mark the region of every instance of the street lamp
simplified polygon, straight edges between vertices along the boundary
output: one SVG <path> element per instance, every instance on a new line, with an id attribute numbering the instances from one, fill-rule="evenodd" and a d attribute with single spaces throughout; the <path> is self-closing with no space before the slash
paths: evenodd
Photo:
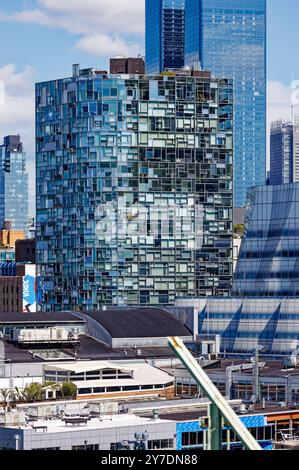
<path id="1" fill-rule="evenodd" d="M 253 403 L 260 403 L 261 399 L 261 394 L 259 376 L 259 358 L 260 352 L 261 352 L 266 349 L 265 346 L 260 346 L 262 345 L 257 344 L 253 352 L 254 352 L 253 365 L 253 395 L 251 401 L 253 401 Z"/>

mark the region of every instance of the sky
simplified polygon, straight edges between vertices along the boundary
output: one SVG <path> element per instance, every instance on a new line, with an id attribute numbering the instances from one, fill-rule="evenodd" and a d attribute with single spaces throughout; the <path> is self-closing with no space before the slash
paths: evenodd
<path id="1" fill-rule="evenodd" d="M 144 0 L 0 0 L 0 139 L 7 134 L 20 134 L 26 148 L 30 185 L 31 215 L 34 211 L 34 82 L 70 76 L 72 63 L 79 63 L 83 67 L 107 68 L 108 58 L 115 55 L 136 55 L 144 52 Z M 289 118 L 291 109 L 290 90 L 291 81 L 299 78 L 299 58 L 296 53 L 299 42 L 299 31 L 298 27 L 299 5 L 298 0 L 268 0 L 268 49 L 267 56 L 268 78 L 268 122 L 281 117 Z M 5 101 L 1 97 L 1 82 L 5 87 Z"/>

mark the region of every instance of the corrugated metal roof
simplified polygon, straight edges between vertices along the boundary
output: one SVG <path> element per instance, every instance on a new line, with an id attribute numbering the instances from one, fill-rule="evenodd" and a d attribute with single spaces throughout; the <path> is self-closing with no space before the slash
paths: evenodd
<path id="1" fill-rule="evenodd" d="M 97 321 L 110 334 L 112 338 L 162 338 L 172 336 L 186 337 L 191 336 L 190 331 L 173 315 L 161 309 L 155 308 L 109 308 L 106 310 L 102 310 L 90 312 L 84 312 L 85 315 Z"/>

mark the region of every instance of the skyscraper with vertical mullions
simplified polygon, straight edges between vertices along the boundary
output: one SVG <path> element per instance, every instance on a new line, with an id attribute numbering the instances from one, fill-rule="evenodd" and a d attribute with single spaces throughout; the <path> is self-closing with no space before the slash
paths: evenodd
<path id="1" fill-rule="evenodd" d="M 0 146 L 0 229 L 2 229 L 5 221 L 10 221 L 12 230 L 22 230 L 27 231 L 28 217 L 28 175 L 26 171 L 26 158 L 22 143 L 19 135 L 5 136 L 3 145 Z"/>
<path id="2" fill-rule="evenodd" d="M 272 123 L 271 127 L 270 142 L 270 185 L 276 185 L 287 184 L 293 182 L 293 156 L 294 134 L 294 126 L 292 122 L 277 121 Z"/>
<path id="3" fill-rule="evenodd" d="M 186 65 L 192 65 L 199 62 L 203 68 L 212 71 L 213 75 L 234 79 L 235 96 L 234 101 L 235 108 L 234 145 L 234 198 L 236 207 L 242 207 L 246 202 L 248 187 L 264 184 L 266 175 L 266 0 L 185 0 L 185 18 L 186 28 L 185 59 Z"/>
<path id="4" fill-rule="evenodd" d="M 166 69 L 179 69 L 184 66 L 185 40 L 185 0 L 146 0 L 146 69 L 147 73 L 152 74 L 160 73 Z"/>

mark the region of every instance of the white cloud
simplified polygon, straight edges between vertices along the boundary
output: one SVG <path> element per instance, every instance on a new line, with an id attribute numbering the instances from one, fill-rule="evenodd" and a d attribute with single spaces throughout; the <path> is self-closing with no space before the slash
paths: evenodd
<path id="1" fill-rule="evenodd" d="M 292 93 L 291 85 L 286 85 L 279 81 L 268 81 L 267 98 L 267 166 L 269 169 L 270 161 L 270 133 L 271 123 L 280 120 L 285 120 L 287 121 L 291 119 Z M 299 108 L 295 107 L 295 112 L 299 113 Z"/>
<path id="2" fill-rule="evenodd" d="M 8 14 L 0 10 L 0 21 L 11 21 L 23 23 L 36 24 L 53 28 L 60 28 L 65 30 L 71 34 L 79 35 L 80 39 L 76 43 L 76 47 L 94 55 L 106 56 L 117 53 L 129 55 L 142 53 L 144 49 L 144 1 L 140 0 L 100 0 L 37 0 L 35 8 L 31 10 L 25 9 Z M 102 46 L 99 42 L 103 42 L 106 49 L 106 55 Z M 131 36 L 135 36 L 135 40 L 127 39 Z M 104 52 L 98 53 L 98 46 Z M 93 40 L 97 41 L 95 45 L 91 44 Z M 113 33 L 117 31 L 117 36 Z M 119 48 L 123 51 L 119 53 Z"/>
<path id="3" fill-rule="evenodd" d="M 290 119 L 291 115 L 291 94 L 292 92 L 291 85 L 288 86 L 278 81 L 268 81 L 268 92 L 267 96 L 268 104 L 268 120 L 269 126 L 272 121 L 282 119 Z"/>
<path id="4" fill-rule="evenodd" d="M 137 56 L 140 51 L 140 48 L 138 44 L 132 44 L 125 41 L 121 37 L 116 37 L 112 38 L 106 35 L 98 34 L 91 35 L 87 35 L 80 39 L 75 45 L 76 48 L 99 57 L 103 57 L 119 55 L 130 56 Z"/>
<path id="5" fill-rule="evenodd" d="M 34 89 L 33 85 L 35 77 L 36 72 L 34 68 L 28 65 L 26 65 L 22 71 L 17 71 L 15 64 L 5 64 L 0 70 L 0 81 L 4 82 L 6 88 L 6 92 L 10 95 L 17 96 L 22 96 L 29 92 L 33 93 Z"/>
<path id="6" fill-rule="evenodd" d="M 94 27 L 100 27 L 101 33 L 115 30 L 122 33 L 143 33 L 144 29 L 144 0 L 108 0 L 83 0 L 38 0 L 38 3 L 41 8 L 51 14 L 57 15 L 66 20 L 67 26 L 69 29 L 72 21 L 76 32 L 79 24 L 83 32 L 95 33 Z"/>

